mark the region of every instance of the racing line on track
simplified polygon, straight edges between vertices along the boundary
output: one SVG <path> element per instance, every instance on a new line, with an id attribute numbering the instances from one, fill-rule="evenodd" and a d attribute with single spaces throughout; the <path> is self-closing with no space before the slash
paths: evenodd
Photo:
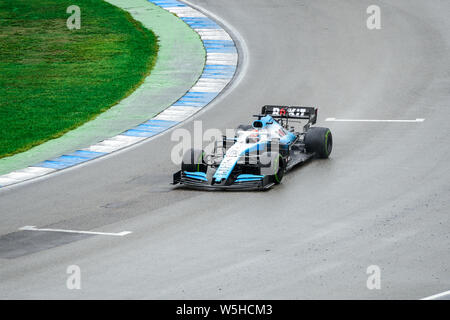
<path id="1" fill-rule="evenodd" d="M 235 74 L 238 62 L 238 54 L 235 43 L 229 34 L 217 23 L 199 11 L 181 2 L 174 0 L 148 0 L 151 2 L 176 15 L 199 34 L 207 53 L 205 66 L 202 74 L 194 86 L 182 97 L 169 107 L 153 118 L 112 138 L 106 139 L 89 147 L 67 154 L 0 176 L 0 188 L 43 176 L 93 160 L 130 146 L 161 133 L 182 122 L 196 113 L 213 101 L 230 82 Z"/>

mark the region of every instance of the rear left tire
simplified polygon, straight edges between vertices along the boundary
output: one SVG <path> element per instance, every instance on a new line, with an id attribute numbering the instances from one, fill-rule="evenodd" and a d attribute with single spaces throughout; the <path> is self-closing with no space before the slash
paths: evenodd
<path id="1" fill-rule="evenodd" d="M 241 131 L 247 131 L 253 129 L 253 126 L 251 125 L 246 125 L 242 124 L 240 125 L 236 128 L 236 132 Z"/>

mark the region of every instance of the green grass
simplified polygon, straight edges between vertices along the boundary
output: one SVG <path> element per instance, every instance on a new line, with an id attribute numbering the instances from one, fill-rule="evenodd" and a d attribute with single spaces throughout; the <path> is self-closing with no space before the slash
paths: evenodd
<path id="1" fill-rule="evenodd" d="M 128 13 L 101 0 L 1 0 L 0 5 L 0 158 L 27 150 L 50 139 L 56 138 L 90 120 L 106 110 L 128 95 L 141 84 L 155 63 L 158 49 L 157 38 L 153 33 L 131 18 Z M 71 15 L 66 13 L 66 8 L 75 3 L 81 10 L 81 29 L 68 30 L 66 20 Z"/>

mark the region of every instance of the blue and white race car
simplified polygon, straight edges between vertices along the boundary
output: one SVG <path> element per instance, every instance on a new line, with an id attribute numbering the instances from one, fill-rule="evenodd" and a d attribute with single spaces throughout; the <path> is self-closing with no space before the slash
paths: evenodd
<path id="1" fill-rule="evenodd" d="M 313 127 L 317 119 L 317 109 L 312 107 L 280 106 L 266 105 L 251 125 L 241 125 L 237 128 L 235 137 L 231 138 L 223 137 L 222 141 L 216 142 L 214 150 L 209 156 L 202 150 L 190 149 L 184 154 L 180 170 L 173 175 L 173 184 L 196 189 L 243 190 L 263 190 L 280 183 L 285 172 L 302 163 L 314 157 L 323 158 L 328 158 L 332 150 L 333 141 L 331 132 L 328 128 L 318 127 Z M 308 120 L 301 132 L 291 124 L 300 124 L 302 120 Z"/>

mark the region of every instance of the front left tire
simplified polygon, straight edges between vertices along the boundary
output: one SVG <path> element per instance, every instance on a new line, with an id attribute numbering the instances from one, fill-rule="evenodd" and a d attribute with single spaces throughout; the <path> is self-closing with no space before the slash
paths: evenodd
<path id="1" fill-rule="evenodd" d="M 187 150 L 183 156 L 181 167 L 182 172 L 183 171 L 192 172 L 201 172 L 206 173 L 207 171 L 207 165 L 205 161 L 205 154 L 204 150 L 190 149 L 188 150 Z"/>

